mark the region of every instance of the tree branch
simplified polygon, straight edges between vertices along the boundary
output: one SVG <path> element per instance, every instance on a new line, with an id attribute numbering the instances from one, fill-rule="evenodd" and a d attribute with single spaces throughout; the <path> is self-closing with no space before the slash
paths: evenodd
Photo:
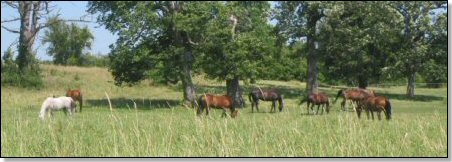
<path id="1" fill-rule="evenodd" d="M 11 7 L 16 8 L 18 8 L 18 5 L 13 3 L 15 2 L 13 1 L 4 1 L 4 3 Z"/>
<path id="2" fill-rule="evenodd" d="M 2 28 L 10 32 L 14 33 L 19 34 L 20 32 L 16 30 L 10 29 L 4 26 L 1 26 Z"/>
<path id="3" fill-rule="evenodd" d="M 11 22 L 20 20 L 20 18 L 13 18 L 15 19 L 1 21 L 1 23 Z"/>

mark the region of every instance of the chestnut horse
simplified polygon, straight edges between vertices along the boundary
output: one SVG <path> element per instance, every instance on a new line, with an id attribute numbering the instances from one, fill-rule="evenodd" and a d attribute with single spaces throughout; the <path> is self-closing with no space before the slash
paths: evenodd
<path id="1" fill-rule="evenodd" d="M 67 98 L 68 97 L 71 97 L 74 101 L 78 101 L 80 105 L 80 112 L 82 112 L 82 105 L 83 101 L 82 103 L 83 97 L 81 91 L 79 89 L 73 90 L 68 89 L 66 93 Z"/>
<path id="2" fill-rule="evenodd" d="M 206 110 L 206 115 L 208 115 L 210 110 L 210 107 L 223 109 L 224 111 L 223 116 L 226 116 L 226 111 L 229 110 L 230 110 L 231 114 L 231 117 L 235 118 L 238 114 L 238 110 L 234 110 L 236 109 L 233 107 L 231 98 L 227 95 L 220 96 L 216 96 L 211 94 L 204 94 L 199 97 L 198 102 L 199 106 L 198 107 L 197 114 L 198 116 L 202 114 L 205 108 Z"/>
<path id="3" fill-rule="evenodd" d="M 360 117 L 360 115 L 363 108 L 366 112 L 368 120 L 369 118 L 369 112 L 371 113 L 372 117 L 373 120 L 374 118 L 373 112 L 376 111 L 378 115 L 378 119 L 381 120 L 381 111 L 384 111 L 385 115 L 387 120 L 390 120 L 392 115 L 392 112 L 391 103 L 390 103 L 388 98 L 383 96 L 377 96 L 373 97 L 370 97 L 366 98 L 359 102 L 359 103 L 357 110 L 357 114 L 359 119 Z"/>
<path id="4" fill-rule="evenodd" d="M 302 99 L 300 103 L 298 104 L 300 105 L 305 102 L 307 101 L 307 112 L 309 115 L 309 105 L 312 104 L 311 109 L 312 112 L 313 110 L 314 105 L 317 105 L 317 110 L 315 114 L 317 114 L 319 110 L 319 107 L 322 106 L 322 115 L 326 105 L 326 109 L 327 115 L 329 112 L 329 100 L 328 95 L 322 92 L 320 93 L 310 93 L 306 98 Z"/>
<path id="5" fill-rule="evenodd" d="M 347 100 L 351 101 L 352 104 L 355 103 L 355 105 L 358 105 L 358 102 L 368 97 L 372 97 L 375 96 L 375 92 L 372 90 L 370 90 L 358 88 L 358 89 L 339 90 L 335 99 L 334 102 L 335 104 L 340 95 L 343 99 L 343 100 L 341 103 L 341 108 L 344 112 L 345 110 L 345 105 Z M 355 108 L 353 105 L 353 109 L 355 110 Z"/>
<path id="6" fill-rule="evenodd" d="M 260 89 L 256 89 L 249 93 L 249 99 L 251 103 L 252 108 L 252 112 L 254 112 L 254 105 L 259 113 L 258 104 L 259 106 L 259 100 L 266 101 L 272 101 L 272 106 L 270 111 L 271 113 L 273 109 L 275 113 L 276 111 L 276 101 L 278 101 L 279 105 L 279 109 L 280 113 L 282 111 L 284 106 L 283 95 L 280 94 L 277 90 L 273 89 L 263 89 L 265 90 Z"/>

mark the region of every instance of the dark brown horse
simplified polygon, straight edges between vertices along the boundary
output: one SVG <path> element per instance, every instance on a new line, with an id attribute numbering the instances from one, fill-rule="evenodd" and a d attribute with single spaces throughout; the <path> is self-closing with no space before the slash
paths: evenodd
<path id="1" fill-rule="evenodd" d="M 303 98 L 299 104 L 300 105 L 305 102 L 307 101 L 307 110 L 309 115 L 309 105 L 312 104 L 311 107 L 311 111 L 313 111 L 314 104 L 315 105 L 317 105 L 317 110 L 315 114 L 317 114 L 319 110 L 319 107 L 322 106 L 322 115 L 326 105 L 326 109 L 327 115 L 329 112 L 329 100 L 328 95 L 322 92 L 320 93 L 310 93 L 307 97 Z"/>
<path id="2" fill-rule="evenodd" d="M 373 120 L 374 118 L 373 112 L 376 111 L 378 115 L 378 119 L 381 120 L 381 112 L 383 111 L 385 114 L 387 120 L 390 120 L 392 115 L 392 110 L 391 105 L 388 98 L 383 96 L 377 96 L 373 97 L 370 97 L 366 98 L 359 102 L 359 103 L 357 110 L 357 114 L 359 119 L 360 117 L 360 115 L 363 108 L 366 112 L 368 120 L 369 118 L 369 112 L 371 113 L 372 117 Z"/>
<path id="3" fill-rule="evenodd" d="M 238 116 L 238 110 L 235 110 L 235 109 L 232 104 L 232 101 L 230 97 L 226 95 L 221 96 L 217 96 L 210 94 L 203 94 L 205 95 L 201 95 L 198 100 L 198 109 L 197 114 L 198 116 L 202 114 L 205 108 L 206 110 L 206 115 L 208 115 L 210 110 L 210 107 L 223 109 L 224 111 L 223 116 L 226 116 L 226 111 L 229 110 L 230 110 L 231 114 L 231 118 L 232 116 L 234 118 Z"/>
<path id="4" fill-rule="evenodd" d="M 72 90 L 68 89 L 66 93 L 67 98 L 68 97 L 71 97 L 74 101 L 78 101 L 80 105 L 80 112 L 82 112 L 83 96 L 80 90 L 81 89 Z"/>
<path id="5" fill-rule="evenodd" d="M 272 102 L 272 106 L 270 112 L 276 112 L 276 101 L 278 101 L 279 105 L 279 109 L 280 113 L 282 111 L 284 106 L 283 95 L 278 92 L 277 90 L 273 89 L 254 89 L 253 91 L 249 93 L 249 99 L 251 103 L 252 108 L 252 112 L 254 112 L 254 105 L 259 113 L 259 107 L 258 109 L 259 101 L 259 100 L 266 101 L 270 101 Z"/>
<path id="6" fill-rule="evenodd" d="M 334 102 L 335 104 L 340 95 L 343 99 L 343 100 L 341 103 L 341 108 L 344 112 L 345 110 L 345 105 L 347 100 L 351 101 L 351 102 L 356 104 L 354 105 L 358 105 L 358 102 L 368 97 L 372 97 L 375 96 L 375 92 L 372 90 L 370 90 L 358 88 L 359 89 L 351 89 L 343 90 L 339 90 L 335 99 Z M 354 107 L 353 109 L 355 109 Z"/>

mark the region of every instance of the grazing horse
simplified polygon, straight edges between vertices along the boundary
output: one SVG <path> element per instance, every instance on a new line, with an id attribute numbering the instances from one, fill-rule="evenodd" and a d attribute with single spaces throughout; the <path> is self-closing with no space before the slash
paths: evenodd
<path id="1" fill-rule="evenodd" d="M 299 105 L 307 101 L 307 110 L 309 115 L 309 105 L 312 104 L 311 109 L 312 112 L 313 110 L 314 105 L 317 105 L 317 110 L 315 114 L 317 114 L 319 110 L 319 108 L 322 104 L 322 115 L 325 108 L 325 104 L 326 105 L 326 109 L 327 115 L 329 112 L 329 105 L 330 101 L 329 100 L 328 95 L 322 92 L 320 93 L 311 93 L 305 98 L 300 101 Z"/>
<path id="2" fill-rule="evenodd" d="M 381 111 L 384 111 L 385 115 L 387 120 L 390 120 L 392 115 L 392 110 L 391 105 L 388 98 L 383 96 L 376 96 L 372 97 L 368 97 L 359 102 L 359 103 L 357 110 L 357 114 L 359 119 L 360 117 L 360 115 L 363 108 L 366 112 L 368 120 L 369 118 L 369 112 L 371 113 L 372 117 L 373 120 L 374 118 L 373 112 L 376 111 L 378 114 L 378 119 L 381 120 Z"/>
<path id="3" fill-rule="evenodd" d="M 78 101 L 80 105 L 80 112 L 82 112 L 83 97 L 81 91 L 79 89 L 73 90 L 68 89 L 66 93 L 67 98 L 68 97 L 71 97 L 74 101 Z"/>
<path id="4" fill-rule="evenodd" d="M 251 103 L 252 108 L 252 112 L 254 112 L 254 105 L 259 113 L 258 104 L 259 106 L 259 100 L 266 101 L 272 101 L 272 106 L 270 111 L 271 113 L 274 109 L 274 112 L 276 112 L 276 101 L 280 102 L 279 103 L 279 109 L 280 113 L 282 111 L 284 106 L 283 95 L 278 92 L 277 90 L 273 89 L 266 89 L 264 90 L 260 89 L 256 89 L 249 93 L 249 99 Z"/>
<path id="5" fill-rule="evenodd" d="M 233 107 L 231 98 L 227 95 L 220 96 L 216 96 L 211 94 L 204 94 L 199 97 L 198 102 L 199 106 L 198 107 L 197 114 L 198 116 L 202 114 L 205 108 L 206 110 L 206 115 L 208 115 L 210 110 L 209 111 L 210 107 L 219 108 L 223 109 L 224 111 L 223 116 L 226 116 L 226 111 L 229 110 L 230 110 L 231 114 L 231 118 L 232 116 L 234 118 L 238 116 L 238 110 L 234 110 L 236 109 Z"/>
<path id="6" fill-rule="evenodd" d="M 43 103 L 41 107 L 41 109 L 39 117 L 40 117 L 43 121 L 45 117 L 49 112 L 52 116 L 52 111 L 66 109 L 65 113 L 69 112 L 70 115 L 75 112 L 76 103 L 75 102 L 71 97 L 65 97 L 63 96 L 61 97 L 56 98 L 52 97 L 48 97 Z"/>
<path id="7" fill-rule="evenodd" d="M 358 88 L 360 89 L 353 89 L 343 90 L 339 90 L 335 99 L 334 102 L 335 104 L 340 95 L 343 99 L 343 100 L 341 103 L 341 108 L 344 112 L 345 110 L 345 105 L 347 100 L 351 101 L 352 104 L 355 103 L 355 105 L 358 105 L 358 102 L 364 99 L 364 98 L 371 97 L 375 96 L 375 92 L 373 90 L 369 90 Z M 352 108 L 355 109 L 355 107 Z"/>

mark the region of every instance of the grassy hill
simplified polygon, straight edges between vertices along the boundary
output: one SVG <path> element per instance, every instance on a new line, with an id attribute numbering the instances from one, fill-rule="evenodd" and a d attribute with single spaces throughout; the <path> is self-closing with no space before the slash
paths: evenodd
<path id="1" fill-rule="evenodd" d="M 306 85 L 296 81 L 285 82 L 279 81 L 258 81 L 256 85 L 243 86 L 245 96 L 254 86 L 279 88 L 285 95 L 286 108 L 280 113 L 270 113 L 270 102 L 261 102 L 260 113 L 251 113 L 250 104 L 246 97 L 247 106 L 240 110 L 239 118 L 220 118 L 222 110 L 216 110 L 208 117 L 197 118 L 194 109 L 181 106 L 182 96 L 180 85 L 168 86 L 159 85 L 147 80 L 134 87 L 118 87 L 113 84 L 113 78 L 106 68 L 98 68 L 66 67 L 49 65 L 42 65 L 45 87 L 40 90 L 33 90 L 1 86 L 1 116 L 2 130 L 1 153 L 3 157 L 54 156 L 72 157 L 138 156 L 154 157 L 159 156 L 212 156 L 216 157 L 233 156 L 252 156 L 343 157 L 370 157 L 377 156 L 416 157 L 447 156 L 447 88 L 434 89 L 416 88 L 416 99 L 405 98 L 405 86 L 397 86 L 384 88 L 372 87 L 379 95 L 389 96 L 393 109 L 393 120 L 389 121 L 368 120 L 365 116 L 361 119 L 357 118 L 356 113 L 339 111 L 340 103 L 334 104 L 330 114 L 318 115 L 306 115 L 306 104 L 297 105 Z M 43 121 L 38 119 L 39 108 L 46 97 L 64 95 L 67 88 L 80 88 L 84 94 L 84 105 L 83 112 L 70 117 L 58 111 L 54 116 Z M 206 79 L 201 76 L 196 76 L 193 81 L 197 86 L 197 94 L 208 93 L 225 94 L 225 83 Z M 333 98 L 339 89 L 321 86 L 320 90 L 326 92 Z M 110 111 L 105 92 L 110 97 L 114 111 Z"/>

